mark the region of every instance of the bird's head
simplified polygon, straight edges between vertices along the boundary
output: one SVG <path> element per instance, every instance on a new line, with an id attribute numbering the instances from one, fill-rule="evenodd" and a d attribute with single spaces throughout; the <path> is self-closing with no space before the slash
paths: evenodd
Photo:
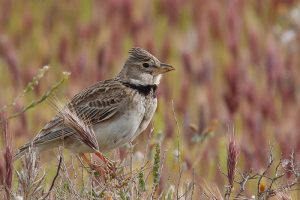
<path id="1" fill-rule="evenodd" d="M 122 79 L 126 79 L 125 80 L 134 84 L 148 85 L 159 84 L 162 74 L 173 70 L 175 69 L 171 65 L 160 62 L 158 59 L 144 49 L 137 47 L 136 47 L 129 50 L 129 56 L 125 63 L 123 68 L 119 75 Z"/>

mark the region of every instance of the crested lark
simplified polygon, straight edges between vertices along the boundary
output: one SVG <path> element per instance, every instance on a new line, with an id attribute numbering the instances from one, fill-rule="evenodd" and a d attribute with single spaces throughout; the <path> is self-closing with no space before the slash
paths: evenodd
<path id="1" fill-rule="evenodd" d="M 172 66 L 162 63 L 155 57 L 141 48 L 132 48 L 129 52 L 129 56 L 124 65 L 122 70 L 115 78 L 99 82 L 94 85 L 87 88 L 76 95 L 72 99 L 66 106 L 72 108 L 80 118 L 87 119 L 94 130 L 99 147 L 99 151 L 108 151 L 125 144 L 131 141 L 143 131 L 146 129 L 157 107 L 157 100 L 155 92 L 163 74 L 174 69 Z M 57 114 L 51 121 L 47 123 L 34 139 L 20 148 L 15 158 L 21 157 L 31 145 L 40 151 L 56 147 L 62 145 L 75 153 L 91 153 L 95 151 L 77 139 L 73 130 L 65 124 L 61 115 Z"/>

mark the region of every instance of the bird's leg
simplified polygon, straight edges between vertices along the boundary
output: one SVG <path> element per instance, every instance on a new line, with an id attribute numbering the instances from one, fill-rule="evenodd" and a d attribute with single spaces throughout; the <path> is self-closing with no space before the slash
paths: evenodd
<path id="1" fill-rule="evenodd" d="M 94 164 L 88 159 L 84 153 L 80 153 L 80 157 L 84 160 L 83 161 L 87 163 L 91 168 L 92 169 L 96 171 L 101 175 L 105 177 L 106 173 L 105 169 L 104 169 L 101 167 Z"/>
<path id="2" fill-rule="evenodd" d="M 104 162 L 107 167 L 111 172 L 115 173 L 115 169 L 116 171 L 114 163 L 102 154 L 102 153 L 98 151 L 96 152 L 95 153 L 95 154 L 98 158 Z"/>

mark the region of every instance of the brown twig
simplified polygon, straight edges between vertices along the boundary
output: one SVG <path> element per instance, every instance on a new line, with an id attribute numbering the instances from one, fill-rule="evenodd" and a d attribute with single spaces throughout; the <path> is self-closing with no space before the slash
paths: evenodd
<path id="1" fill-rule="evenodd" d="M 56 180 L 59 174 L 59 173 L 61 166 L 62 160 L 62 156 L 60 156 L 59 159 L 59 161 L 57 169 L 56 174 L 53 179 L 50 187 L 46 195 L 42 198 L 43 200 L 47 198 L 50 194 L 50 193 L 52 190 L 54 186 Z"/>

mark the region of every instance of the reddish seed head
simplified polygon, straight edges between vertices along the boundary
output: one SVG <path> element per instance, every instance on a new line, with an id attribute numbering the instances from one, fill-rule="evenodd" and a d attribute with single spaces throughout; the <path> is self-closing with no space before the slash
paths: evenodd
<path id="1" fill-rule="evenodd" d="M 231 138 L 228 145 L 228 149 L 227 166 L 227 171 L 228 181 L 231 186 L 233 185 L 234 179 L 235 170 L 237 161 L 237 149 L 235 141 Z"/>

